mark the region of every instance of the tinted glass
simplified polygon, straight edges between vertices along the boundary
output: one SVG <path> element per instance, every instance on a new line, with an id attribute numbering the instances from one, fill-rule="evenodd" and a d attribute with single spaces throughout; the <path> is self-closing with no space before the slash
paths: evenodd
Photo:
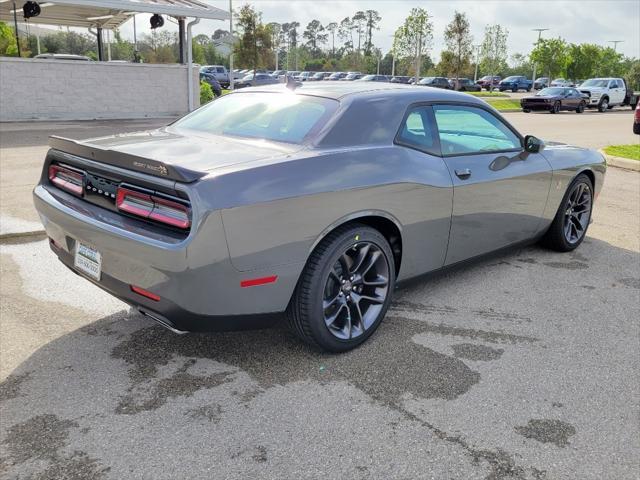
<path id="1" fill-rule="evenodd" d="M 338 102 L 329 99 L 299 95 L 254 93 L 230 94 L 210 103 L 172 124 L 177 128 L 196 130 L 218 135 L 257 138 L 290 143 L 301 143 L 316 125 L 325 120 L 336 110 Z"/>
<path id="2" fill-rule="evenodd" d="M 562 95 L 567 92 L 565 88 L 557 87 L 548 87 L 550 88 L 545 88 L 539 91 L 536 95 L 545 96 L 547 95 L 552 96 Z"/>
<path id="3" fill-rule="evenodd" d="M 444 155 L 452 155 L 521 149 L 520 139 L 501 121 L 496 117 L 483 109 L 471 107 L 442 105 L 433 107 L 439 133 L 441 150 Z"/>
<path id="4" fill-rule="evenodd" d="M 585 87 L 598 87 L 602 88 L 607 86 L 608 82 L 607 80 L 595 79 L 591 79 L 586 81 L 580 86 Z"/>
<path id="5" fill-rule="evenodd" d="M 439 154 L 436 151 L 435 133 L 434 129 L 429 120 L 429 112 L 428 107 L 418 107 L 410 111 L 398 135 L 398 142 L 430 153 Z"/>

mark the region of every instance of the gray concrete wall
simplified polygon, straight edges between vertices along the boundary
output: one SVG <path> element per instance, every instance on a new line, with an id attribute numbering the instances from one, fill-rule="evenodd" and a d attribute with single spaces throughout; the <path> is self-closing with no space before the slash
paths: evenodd
<path id="1" fill-rule="evenodd" d="M 183 65 L 160 65 L 105 62 L 93 62 L 0 57 L 0 121 L 37 120 L 67 120 L 145 118 L 182 115 L 188 111 L 187 67 Z M 194 107 L 199 106 L 199 86 L 198 67 L 193 67 Z"/>

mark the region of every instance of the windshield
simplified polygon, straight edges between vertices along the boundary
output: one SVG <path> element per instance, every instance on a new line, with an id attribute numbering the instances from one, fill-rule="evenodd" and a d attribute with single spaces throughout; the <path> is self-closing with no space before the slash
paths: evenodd
<path id="1" fill-rule="evenodd" d="M 540 96 L 553 96 L 562 95 L 566 92 L 566 88 L 544 88 L 535 95 Z"/>
<path id="2" fill-rule="evenodd" d="M 603 88 L 608 86 L 609 80 L 599 79 L 590 79 L 581 84 L 581 87 L 598 87 Z"/>
<path id="3" fill-rule="evenodd" d="M 511 76 L 506 78 L 505 77 L 504 81 L 514 81 L 518 79 L 520 77 L 515 76 Z"/>
<path id="4" fill-rule="evenodd" d="M 422 79 L 417 83 L 422 84 L 427 84 L 433 82 L 434 78 L 435 77 L 426 77 Z"/>
<path id="5" fill-rule="evenodd" d="M 559 78 L 555 79 L 554 78 L 553 82 L 562 83 L 566 82 L 565 81 L 565 79 Z"/>
<path id="6" fill-rule="evenodd" d="M 359 79 L 365 81 L 370 81 L 374 79 L 375 79 L 375 75 L 366 75 L 363 77 Z"/>
<path id="7" fill-rule="evenodd" d="M 212 102 L 177 121 L 172 125 L 177 128 L 195 130 L 217 135 L 255 138 L 290 143 L 301 143 L 316 125 L 321 125 L 338 108 L 338 102 L 331 99 L 292 94 L 268 93 L 241 93 L 228 95 Z"/>

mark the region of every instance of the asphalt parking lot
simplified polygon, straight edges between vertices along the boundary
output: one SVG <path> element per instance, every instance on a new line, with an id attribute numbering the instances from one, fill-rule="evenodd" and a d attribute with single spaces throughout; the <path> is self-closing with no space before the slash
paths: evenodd
<path id="1" fill-rule="evenodd" d="M 268 479 L 636 479 L 640 470 L 640 324 L 640 174 L 610 167 L 586 241 L 574 254 L 555 254 L 536 246 L 515 250 L 399 290 L 387 318 L 375 336 L 361 348 L 344 355 L 319 354 L 299 344 L 283 327 L 263 331 L 177 336 L 151 323 L 58 264 L 45 241 L 12 240 L 0 243 L 0 477 L 10 479 Z M 0 125 L 3 146 L 0 152 L 2 223 L 17 228 L 36 222 L 28 194 L 37 178 L 48 131 L 77 138 L 162 124 L 167 120 L 150 121 Z M 638 141 L 631 132 L 631 110 L 597 114 L 506 114 L 523 133 L 593 147 Z"/>

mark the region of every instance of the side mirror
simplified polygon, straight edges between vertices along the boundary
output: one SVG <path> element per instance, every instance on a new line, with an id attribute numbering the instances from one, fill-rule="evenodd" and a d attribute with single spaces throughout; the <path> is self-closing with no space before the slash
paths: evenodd
<path id="1" fill-rule="evenodd" d="M 526 152 L 533 153 L 538 153 L 543 150 L 544 146 L 544 142 L 536 137 L 532 135 L 526 135 L 524 141 L 524 147 Z"/>

